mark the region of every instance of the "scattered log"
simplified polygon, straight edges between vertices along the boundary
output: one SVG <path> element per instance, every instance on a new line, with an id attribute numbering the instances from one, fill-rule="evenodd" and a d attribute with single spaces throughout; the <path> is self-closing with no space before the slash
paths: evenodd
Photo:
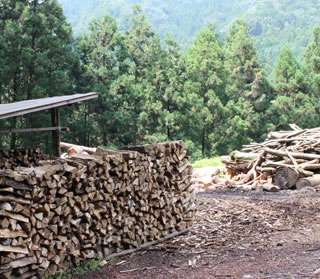
<path id="1" fill-rule="evenodd" d="M 290 168 L 283 168 L 283 167 L 277 169 L 274 179 L 276 185 L 280 187 L 280 189 L 290 189 L 294 187 L 299 177 L 299 176 L 298 172 L 294 169 Z"/>
<path id="2" fill-rule="evenodd" d="M 265 191 L 272 192 L 276 192 L 280 191 L 280 187 L 277 186 L 272 184 L 266 183 L 264 185 L 263 183 L 263 188 Z"/>
<path id="3" fill-rule="evenodd" d="M 309 160 L 316 159 L 320 159 L 320 155 L 316 154 L 312 154 L 302 153 L 292 152 L 291 155 L 295 158 Z M 264 148 L 265 152 L 267 153 L 281 157 L 283 157 L 287 156 L 287 153 L 285 151 L 281 151 L 268 148 Z"/>
<path id="4" fill-rule="evenodd" d="M 319 185 L 320 185 L 320 175 L 313 175 L 315 176 L 304 178 L 300 178 L 296 183 L 296 189 L 299 190 L 306 187 L 313 187 Z"/>
<path id="5" fill-rule="evenodd" d="M 73 150 L 69 152 L 73 154 L 70 154 L 70 155 L 78 153 L 85 152 L 89 154 L 94 154 L 96 152 L 96 148 L 92 148 L 78 145 L 62 142 L 60 142 L 60 147 L 66 149 L 71 149 Z"/>
<path id="6" fill-rule="evenodd" d="M 228 177 L 238 182 L 249 183 L 253 181 L 261 174 L 263 174 L 261 181 L 257 181 L 262 185 L 266 182 L 277 185 L 282 189 L 293 189 L 296 183 L 299 178 L 310 177 L 320 173 L 320 127 L 311 129 L 302 129 L 294 124 L 289 124 L 293 131 L 278 131 L 269 133 L 267 140 L 261 143 L 252 143 L 249 145 L 245 145 L 242 152 L 236 151 L 232 152 L 229 157 L 223 159 L 227 169 Z M 241 159 L 248 159 L 244 168 Z M 258 154 L 264 154 L 261 156 Z"/>
<path id="7" fill-rule="evenodd" d="M 251 161 L 256 160 L 259 156 L 259 154 L 253 153 L 247 153 L 236 151 L 234 151 L 230 153 L 230 156 L 231 160 L 236 161 Z"/>

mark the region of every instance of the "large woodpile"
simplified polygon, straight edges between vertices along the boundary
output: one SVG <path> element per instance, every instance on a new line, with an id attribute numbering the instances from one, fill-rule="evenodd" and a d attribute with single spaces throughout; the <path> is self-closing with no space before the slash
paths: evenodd
<path id="1" fill-rule="evenodd" d="M 300 129 L 296 124 L 291 124 L 292 131 L 287 131 L 273 132 L 269 133 L 267 140 L 261 143 L 254 143 L 244 146 L 242 152 L 236 151 L 232 152 L 229 157 L 223 157 L 222 160 L 226 165 L 228 177 L 239 182 L 239 184 L 253 185 L 256 184 L 265 185 L 265 190 L 271 189 L 278 190 L 271 185 L 275 185 L 280 189 L 300 189 L 307 186 L 315 186 L 320 184 L 320 128 L 306 129 Z"/>
<path id="2" fill-rule="evenodd" d="M 191 169 L 184 145 L 180 141 L 141 147 L 129 147 L 121 151 L 109 151 L 97 147 L 95 154 L 73 154 L 71 158 L 55 160 L 42 160 L 34 167 L 0 171 L 0 277 L 9 278 L 28 278 L 33 276 L 40 277 L 69 269 L 88 259 L 105 257 L 113 252 L 138 246 L 142 244 L 162 237 L 177 230 L 181 230 L 191 225 L 194 214 L 194 206 L 191 185 Z"/>
<path id="3" fill-rule="evenodd" d="M 47 159 L 49 157 L 43 154 L 42 154 L 40 149 L 38 148 L 36 149 L 20 149 L 4 150 L 0 150 L 0 169 L 13 169 L 16 167 L 29 167 L 35 165 L 36 165 L 39 160 Z"/>

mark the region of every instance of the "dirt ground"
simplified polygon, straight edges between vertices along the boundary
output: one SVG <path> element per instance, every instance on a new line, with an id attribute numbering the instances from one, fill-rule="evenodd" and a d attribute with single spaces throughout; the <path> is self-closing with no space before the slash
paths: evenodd
<path id="1" fill-rule="evenodd" d="M 146 251 L 141 251 L 128 256 L 116 258 L 98 271 L 88 273 L 77 279 L 92 278 L 117 278 L 121 279 L 146 278 L 158 279 L 177 278 L 217 278 L 221 279 L 238 278 L 250 279 L 255 278 L 284 278 L 288 279 L 305 278 L 320 278 L 320 193 L 313 189 L 304 189 L 300 191 L 284 191 L 277 193 L 268 193 L 242 192 L 238 190 L 224 189 L 213 192 L 205 192 L 197 195 L 198 210 L 194 226 L 187 233 L 153 247 Z"/>

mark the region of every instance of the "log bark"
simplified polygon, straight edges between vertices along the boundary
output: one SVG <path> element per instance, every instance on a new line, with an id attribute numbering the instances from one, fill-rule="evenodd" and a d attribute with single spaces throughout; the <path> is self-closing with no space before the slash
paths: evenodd
<path id="1" fill-rule="evenodd" d="M 275 185 L 266 183 L 267 184 L 263 184 L 263 188 L 265 191 L 272 192 L 278 192 L 280 191 L 280 187 L 279 187 Z"/>
<path id="2" fill-rule="evenodd" d="M 316 154 L 300 153 L 296 152 L 292 152 L 291 155 L 295 158 L 309 160 L 316 159 L 320 159 L 320 155 Z M 268 148 L 263 149 L 268 153 L 271 154 L 282 157 L 286 157 L 287 155 L 288 154 L 284 151 L 276 150 Z"/>
<path id="3" fill-rule="evenodd" d="M 27 248 L 19 247 L 10 246 L 0 245 L 0 252 L 12 252 L 22 254 L 28 254 L 29 252 Z M 1 271 L 1 266 L 0 269 Z"/>
<path id="4" fill-rule="evenodd" d="M 22 231 L 12 231 L 8 229 L 0 229 L 0 238 L 13 238 L 22 237 L 27 238 L 27 236 L 28 236 L 26 232 Z"/>
<path id="5" fill-rule="evenodd" d="M 313 187 L 319 185 L 320 185 L 320 175 L 314 175 L 314 176 L 306 178 L 300 178 L 296 183 L 296 189 L 299 190 L 306 187 Z"/>
<path id="6" fill-rule="evenodd" d="M 230 158 L 235 161 L 252 161 L 257 159 L 258 158 L 260 154 L 252 153 L 246 153 L 238 151 L 234 151 L 230 153 Z"/>
<path id="7" fill-rule="evenodd" d="M 72 148 L 76 149 L 74 150 L 79 152 L 83 151 L 87 152 L 89 154 L 94 154 L 96 152 L 96 148 L 92 148 L 84 146 L 77 145 L 63 142 L 61 142 L 60 145 L 61 148 L 68 149 Z M 78 152 L 74 152 L 76 153 Z"/>
<path id="8" fill-rule="evenodd" d="M 5 171 L 0 173 L 0 242 L 1 264 L 13 264 L 0 270 L 0 277 L 6 275 L 19 278 L 23 273 L 26 277 L 34 274 L 39 277 L 43 269 L 53 275 L 89 259 L 106 257 L 116 251 L 127 249 L 142 249 L 167 239 L 183 232 L 186 228 L 191 226 L 195 211 L 194 197 L 191 185 L 191 169 L 185 146 L 181 141 L 151 145 L 144 148 L 142 153 L 130 150 L 112 151 L 100 148 L 93 154 L 77 154 L 67 159 L 48 160 L 49 158 L 40 160 L 35 156 L 36 164 L 31 167 Z M 6 164 L 10 161 L 10 169 L 14 164 L 12 154 L 16 154 L 27 162 L 30 153 L 20 154 L 14 151 L 8 153 Z M 29 258 L 24 258 L 23 262 L 14 262 L 26 255 L 36 258 L 36 262 Z"/>
<path id="9" fill-rule="evenodd" d="M 299 175 L 295 169 L 289 168 L 278 168 L 277 170 L 274 178 L 275 184 L 276 185 L 280 187 L 280 189 L 290 189 L 294 187 L 299 177 Z"/>
<path id="10" fill-rule="evenodd" d="M 16 268 L 23 267 L 31 264 L 35 264 L 37 261 L 36 257 L 32 256 L 33 257 L 27 257 L 16 260 L 9 263 L 8 264 L 0 265 L 0 271 L 5 271 L 10 270 Z"/>

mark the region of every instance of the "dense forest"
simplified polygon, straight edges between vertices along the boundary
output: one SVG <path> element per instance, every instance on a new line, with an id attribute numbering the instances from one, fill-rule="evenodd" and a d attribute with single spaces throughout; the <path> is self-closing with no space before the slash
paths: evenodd
<path id="1" fill-rule="evenodd" d="M 304 52 L 311 36 L 313 27 L 319 24 L 320 3 L 316 0 L 237 0 L 199 0 L 195 1 L 185 0 L 95 0 L 88 1 L 83 0 L 59 0 L 63 7 L 68 20 L 71 24 L 76 34 L 80 34 L 88 31 L 89 22 L 95 18 L 102 18 L 107 12 L 117 20 L 120 30 L 126 29 L 129 25 L 125 18 L 132 16 L 132 5 L 137 4 L 141 5 L 143 12 L 150 20 L 151 24 L 163 40 L 170 32 L 184 51 L 191 45 L 198 32 L 212 22 L 216 23 L 217 31 L 224 37 L 230 23 L 239 16 L 247 21 L 249 32 L 257 49 L 258 60 L 264 67 L 270 78 L 272 78 L 272 71 L 280 51 L 285 45 L 289 45 L 298 61 L 302 61 Z"/>
<path id="2" fill-rule="evenodd" d="M 315 27 L 307 40 L 308 44 L 300 62 L 289 44 L 284 46 L 276 59 L 273 83 L 270 82 L 256 52 L 248 23 L 240 17 L 231 22 L 222 39 L 216 25 L 209 23 L 197 33 L 194 40 L 185 51 L 171 35 L 162 39 L 149 22 L 141 6 L 134 6 L 125 27 L 120 28 L 115 18 L 108 14 L 92 20 L 86 32 L 75 38 L 60 5 L 56 0 L 39 1 L 2 0 L 0 12 L 0 104 L 50 96 L 96 91 L 100 94 L 99 99 L 62 110 L 62 125 L 69 127 L 71 131 L 63 135 L 63 140 L 88 146 L 104 146 L 108 148 L 117 148 L 124 145 L 141 144 L 180 139 L 187 143 L 193 160 L 226 153 L 246 143 L 263 139 L 268 131 L 287 128 L 288 124 L 293 122 L 303 127 L 319 126 L 320 50 L 320 27 Z M 41 146 L 46 152 L 50 151 L 50 134 L 18 135 L 13 134 L 1 136 L 0 147 Z M 49 116 L 43 112 L 0 121 L 0 127 L 41 127 L 50 126 Z"/>

